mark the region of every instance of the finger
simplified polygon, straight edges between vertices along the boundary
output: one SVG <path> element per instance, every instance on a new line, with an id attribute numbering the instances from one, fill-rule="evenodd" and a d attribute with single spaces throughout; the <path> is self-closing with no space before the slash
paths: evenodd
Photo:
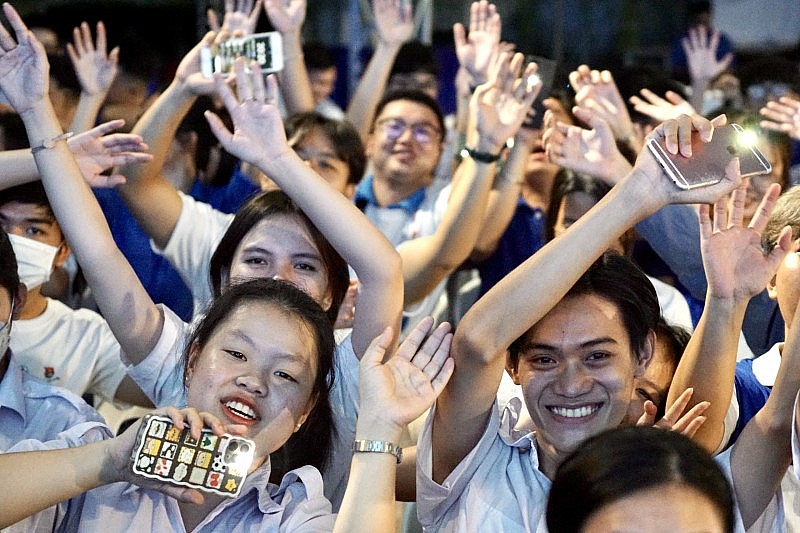
<path id="1" fill-rule="evenodd" d="M 744 209 L 747 193 L 747 185 L 746 180 L 743 180 L 743 184 L 736 188 L 731 195 L 730 208 L 728 216 L 728 227 L 743 227 Z"/>
<path id="2" fill-rule="evenodd" d="M 431 316 L 426 316 L 418 322 L 400 345 L 397 351 L 396 355 L 404 359 L 411 361 L 424 342 L 426 337 L 431 330 L 434 324 L 434 320 Z"/>
<path id="3" fill-rule="evenodd" d="M 780 195 L 781 189 L 780 185 L 776 183 L 771 183 L 761 200 L 757 209 L 751 220 L 749 227 L 757 231 L 759 234 L 763 232 L 766 227 L 769 218 L 775 206 L 777 200 Z"/>
<path id="4" fill-rule="evenodd" d="M 679 150 L 679 146 L 677 141 L 678 133 L 678 121 L 671 119 L 664 122 L 662 124 L 659 128 L 664 139 L 667 150 L 672 154 L 678 154 Z"/>
<path id="5" fill-rule="evenodd" d="M 690 387 L 685 390 L 673 403 L 665 412 L 663 419 L 674 420 L 678 420 L 688 404 L 693 394 L 694 390 Z"/>
<path id="6" fill-rule="evenodd" d="M 229 113 L 232 113 L 234 109 L 238 106 L 239 102 L 231 89 L 226 82 L 223 74 L 215 73 L 213 77 L 216 91 L 219 97 L 220 97 Z"/>
<path id="7" fill-rule="evenodd" d="M 217 14 L 213 9 L 207 9 L 207 22 L 209 27 L 211 31 L 216 32 L 220 32 L 220 26 Z"/>
<path id="8" fill-rule="evenodd" d="M 255 100 L 251 78 L 247 72 L 247 65 L 243 57 L 237 57 L 234 62 L 234 71 L 236 78 L 236 88 L 240 104 L 244 104 L 244 103 Z"/>
<path id="9" fill-rule="evenodd" d="M 452 376 L 454 369 L 454 359 L 450 357 L 445 360 L 440 370 L 431 381 L 431 386 L 433 389 L 436 396 L 438 396 L 444 389 L 447 383 Z"/>
<path id="10" fill-rule="evenodd" d="M 727 123 L 727 117 L 725 114 L 721 114 L 715 117 L 710 121 L 713 127 L 715 128 L 723 126 Z M 713 129 L 712 131 L 712 138 L 713 136 Z"/>
<path id="11" fill-rule="evenodd" d="M 684 436 L 691 439 L 705 422 L 707 419 L 707 417 L 702 415 L 696 417 L 689 422 L 686 426 L 680 433 Z"/>
<path id="12" fill-rule="evenodd" d="M 657 413 L 657 408 L 654 403 L 650 400 L 646 400 L 643 405 L 643 413 L 640 417 L 636 423 L 637 426 L 651 426 L 655 424 L 655 417 Z"/>
<path id="13" fill-rule="evenodd" d="M 452 339 L 452 333 L 447 333 L 440 344 L 439 344 L 427 363 L 421 368 L 430 381 L 433 381 L 443 368 L 447 360 L 452 358 L 449 357 L 450 350 Z"/>
<path id="14" fill-rule="evenodd" d="M 695 405 L 672 426 L 672 430 L 678 432 L 683 432 L 694 420 L 705 412 L 711 404 L 707 401 L 703 401 Z"/>
<path id="15" fill-rule="evenodd" d="M 420 349 L 417 350 L 412 360 L 413 363 L 420 368 L 424 367 L 436 353 L 440 349 L 445 338 L 452 328 L 448 322 L 442 322 L 425 340 Z"/>
<path id="16" fill-rule="evenodd" d="M 727 213 L 726 198 L 722 197 L 716 200 L 714 204 L 714 209 L 713 232 L 716 233 L 724 229 L 726 223 Z"/>
<path id="17" fill-rule="evenodd" d="M 105 55 L 107 48 L 107 36 L 105 27 L 103 21 L 98 21 L 96 28 L 96 49 L 101 52 Z"/>
<path id="18" fill-rule="evenodd" d="M 692 157 L 692 139 L 693 125 L 691 117 L 682 114 L 678 119 L 678 141 L 680 148 L 680 153 L 685 157 Z"/>
<path id="19" fill-rule="evenodd" d="M 374 338 L 370 343 L 361 360 L 362 364 L 368 367 L 380 365 L 384 358 L 391 342 L 392 336 L 392 327 L 386 327 L 381 334 Z M 400 354 L 398 350 L 397 356 L 403 358 L 405 354 Z"/>
<path id="20" fill-rule="evenodd" d="M 646 88 L 641 88 L 640 93 L 650 104 L 657 105 L 662 105 L 667 102 L 662 98 L 652 91 Z"/>
<path id="21" fill-rule="evenodd" d="M 700 232 L 701 240 L 706 240 L 710 238 L 713 232 L 711 220 L 710 215 L 710 206 L 707 204 L 700 204 L 698 210 L 699 216 Z"/>
<path id="22" fill-rule="evenodd" d="M 689 119 L 691 126 L 690 130 L 697 130 L 701 141 L 708 142 L 712 139 L 714 127 L 709 120 L 702 116 L 698 115 L 685 116 Z M 689 131 L 689 135 L 691 135 L 691 131 Z"/>
<path id="23" fill-rule="evenodd" d="M 108 176 L 104 175 L 100 175 L 101 181 L 99 182 L 91 182 L 89 187 L 93 188 L 104 189 L 102 188 L 108 189 L 113 188 L 119 185 L 125 184 L 127 181 L 123 175 L 119 174 L 113 174 Z M 112 163 L 115 165 L 123 164 L 125 163 Z"/>
<path id="24" fill-rule="evenodd" d="M 9 3 L 3 3 L 3 9 L 7 19 L 15 34 L 17 42 L 21 42 L 27 40 L 25 35 L 29 30 L 18 13 Z"/>
<path id="25" fill-rule="evenodd" d="M 80 28 L 82 39 L 81 45 L 84 51 L 90 54 L 95 51 L 93 40 L 92 42 L 91 30 L 88 23 L 84 21 L 81 23 Z"/>
<path id="26" fill-rule="evenodd" d="M 204 114 L 212 131 L 221 144 L 226 147 L 229 146 L 232 140 L 232 134 L 217 115 L 210 111 L 205 111 Z"/>
<path id="27" fill-rule="evenodd" d="M 148 153 L 140 153 L 127 151 L 122 153 L 113 155 L 111 159 L 111 167 L 115 166 L 135 164 L 144 164 L 153 160 L 153 155 Z M 124 176 L 119 176 L 124 180 L 125 180 Z"/>
<path id="28" fill-rule="evenodd" d="M 466 39 L 466 35 L 464 26 L 460 23 L 455 23 L 453 27 L 453 32 L 455 44 L 457 50 L 466 46 L 467 44 Z"/>
<path id="29" fill-rule="evenodd" d="M 126 123 L 123 119 L 113 119 L 97 126 L 89 130 L 85 133 L 93 137 L 101 137 L 105 136 L 109 133 L 118 129 Z M 116 136 L 112 135 L 105 138 L 109 139 L 113 138 Z M 140 136 L 136 135 L 134 136 L 141 140 Z M 134 134 L 123 134 L 129 136 Z"/>

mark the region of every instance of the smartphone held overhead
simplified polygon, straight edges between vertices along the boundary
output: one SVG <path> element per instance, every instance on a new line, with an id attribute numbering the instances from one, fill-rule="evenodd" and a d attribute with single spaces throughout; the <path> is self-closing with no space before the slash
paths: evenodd
<path id="1" fill-rule="evenodd" d="M 263 74 L 277 72 L 283 69 L 283 62 L 282 39 L 279 32 L 267 32 L 249 35 L 244 37 L 232 38 L 222 43 L 200 49 L 201 70 L 205 77 L 211 77 L 215 72 L 228 73 L 232 71 L 234 62 L 238 57 L 256 61 Z"/>
<path id="2" fill-rule="evenodd" d="M 736 123 L 714 128 L 712 140 L 706 143 L 701 141 L 697 132 L 693 132 L 692 141 L 692 157 L 685 157 L 680 154 L 673 154 L 668 151 L 663 140 L 650 139 L 647 144 L 654 156 L 677 186 L 683 189 L 689 189 L 716 184 L 723 179 L 727 165 L 735 158 L 739 158 L 741 176 L 745 177 L 770 173 L 772 169 L 771 164 L 756 146 L 757 137 L 752 132 L 748 132 Z"/>

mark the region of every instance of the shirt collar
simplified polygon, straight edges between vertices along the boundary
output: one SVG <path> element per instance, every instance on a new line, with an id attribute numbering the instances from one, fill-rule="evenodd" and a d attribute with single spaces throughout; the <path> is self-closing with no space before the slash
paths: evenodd
<path id="1" fill-rule="evenodd" d="M 9 364 L 5 375 L 0 383 L 0 407 L 4 407 L 12 410 L 19 414 L 24 423 L 27 420 L 22 379 L 23 379 L 22 370 L 15 360 L 10 351 L 8 355 L 10 357 Z"/>
<path id="2" fill-rule="evenodd" d="M 368 206 L 379 206 L 374 194 L 373 181 L 373 176 L 370 175 L 363 179 L 356 189 L 354 198 L 354 202 L 362 211 Z M 426 192 L 426 188 L 424 187 L 419 189 L 409 196 L 396 203 L 386 206 L 386 208 L 393 209 L 401 209 L 412 216 L 420 207 L 425 198 Z"/>

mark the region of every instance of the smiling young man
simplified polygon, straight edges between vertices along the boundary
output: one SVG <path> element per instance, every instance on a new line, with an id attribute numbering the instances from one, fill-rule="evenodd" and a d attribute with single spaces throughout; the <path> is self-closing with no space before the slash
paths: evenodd
<path id="1" fill-rule="evenodd" d="M 642 377 L 655 347 L 654 330 L 659 312 L 655 291 L 646 276 L 622 256 L 606 251 L 617 238 L 640 220 L 669 203 L 705 203 L 730 190 L 740 179 L 732 165 L 721 183 L 708 188 L 680 192 L 646 149 L 640 154 L 635 166 L 603 199 L 557 239 L 551 241 L 503 279 L 473 305 L 459 323 L 450 354 L 456 362 L 454 374 L 429 415 L 417 445 L 417 497 L 419 522 L 426 528 L 442 532 L 543 530 L 546 501 L 553 475 L 563 458 L 589 437 L 622 424 L 633 394 L 635 377 Z M 502 412 L 496 401 L 498 386 L 506 367 L 523 390 L 523 398 L 537 431 L 524 435 L 514 431 L 521 405 L 516 401 Z M 652 138 L 665 138 L 674 151 L 692 129 L 700 129 L 702 138 L 708 139 L 710 124 L 702 118 L 681 117 L 679 121 L 668 121 L 651 133 Z"/>

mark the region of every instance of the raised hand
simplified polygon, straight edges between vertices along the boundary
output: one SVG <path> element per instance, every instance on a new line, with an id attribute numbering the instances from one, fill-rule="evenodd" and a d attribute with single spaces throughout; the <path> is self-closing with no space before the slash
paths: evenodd
<path id="1" fill-rule="evenodd" d="M 262 0 L 225 0 L 224 13 L 222 25 L 220 26 L 217 14 L 212 8 L 207 11 L 207 18 L 210 30 L 216 32 L 224 31 L 231 34 L 246 35 L 252 34 L 255 30 L 259 18 Z"/>
<path id="2" fill-rule="evenodd" d="M 665 95 L 666 99 L 660 97 L 648 89 L 644 88 L 639 91 L 644 100 L 635 95 L 630 97 L 629 101 L 634 105 L 634 109 L 639 112 L 650 117 L 659 122 L 677 118 L 682 114 L 693 115 L 698 114 L 692 105 L 684 99 L 678 94 L 672 91 L 667 91 Z"/>
<path id="3" fill-rule="evenodd" d="M 139 135 L 129 134 L 110 134 L 115 130 L 123 126 L 125 121 L 119 119 L 104 123 L 92 129 L 73 136 L 67 142 L 86 181 L 92 188 L 110 188 L 125 182 L 125 177 L 120 174 L 103 175 L 106 170 L 122 165 L 147 163 L 153 158 L 147 151 L 148 147 Z"/>
<path id="4" fill-rule="evenodd" d="M 375 27 L 377 34 L 379 40 L 385 44 L 400 46 L 412 37 L 414 30 L 414 21 L 412 9 L 412 3 L 401 0 L 373 0 L 373 10 L 375 21 Z"/>
<path id="5" fill-rule="evenodd" d="M 306 13 L 306 0 L 265 0 L 264 4 L 264 8 L 269 19 L 274 28 L 282 34 L 286 34 L 294 32 L 299 32 L 305 19 Z"/>
<path id="6" fill-rule="evenodd" d="M 83 92 L 91 96 L 104 95 L 108 92 L 117 73 L 119 50 L 117 46 L 107 54 L 107 40 L 105 26 L 101 20 L 96 27 L 96 43 L 92 42 L 91 31 L 88 23 L 82 22 L 80 26 L 73 29 L 73 37 L 74 43 L 67 43 L 66 48 Z"/>
<path id="7" fill-rule="evenodd" d="M 777 101 L 771 101 L 767 102 L 766 106 L 761 108 L 760 113 L 769 120 L 760 121 L 761 127 L 767 129 L 786 133 L 795 140 L 800 140 L 800 99 L 795 97 L 783 96 Z"/>
<path id="8" fill-rule="evenodd" d="M 3 11 L 16 37 L 11 36 L 4 26 L 0 25 L 0 89 L 16 112 L 22 116 L 38 103 L 47 97 L 49 84 L 48 74 L 49 66 L 44 47 L 28 29 L 16 11 L 10 4 L 3 3 Z"/>
<path id="9" fill-rule="evenodd" d="M 392 337 L 392 331 L 389 327 L 371 343 L 360 363 L 359 374 L 359 429 L 381 425 L 381 431 L 387 428 L 393 431 L 399 431 L 422 414 L 430 407 L 444 388 L 454 369 L 453 359 L 448 356 L 452 339 L 449 324 L 444 323 L 431 332 L 434 320 L 427 316 L 416 326 L 401 344 L 395 353 L 384 362 Z"/>
<path id="10" fill-rule="evenodd" d="M 271 160 L 292 151 L 287 142 L 280 113 L 277 104 L 277 85 L 274 75 L 268 76 L 266 85 L 256 62 L 251 62 L 250 72 L 246 72 L 244 59 L 240 57 L 234 63 L 234 69 L 238 95 L 234 94 L 222 75 L 215 74 L 214 79 L 216 90 L 224 103 L 233 121 L 234 131 L 230 132 L 217 115 L 209 111 L 205 114 L 213 132 L 227 151 L 242 160 L 257 166 L 262 162 Z"/>
<path id="11" fill-rule="evenodd" d="M 488 78 L 492 58 L 498 53 L 501 31 L 501 19 L 494 5 L 485 0 L 471 3 L 470 14 L 469 31 L 468 35 L 462 23 L 456 23 L 453 28 L 456 52 L 460 65 L 465 68 L 472 79 L 472 86 L 484 83 Z"/>
<path id="12" fill-rule="evenodd" d="M 519 53 L 512 55 L 503 52 L 494 62 L 487 82 L 477 87 L 470 102 L 470 122 L 475 125 L 474 132 L 469 128 L 467 141 L 470 146 L 475 147 L 480 143 L 478 150 L 496 153 L 504 146 L 507 139 L 516 134 L 541 87 L 541 82 L 537 79 L 533 85 L 530 80 L 534 79 L 537 68 L 536 63 L 530 63 L 523 69 L 524 55 Z M 478 140 L 469 138 L 475 134 L 478 136 Z"/>
<path id="13" fill-rule="evenodd" d="M 780 186 L 774 183 L 769 187 L 749 225 L 743 226 L 745 198 L 747 194 L 747 182 L 743 183 L 730 194 L 730 201 L 723 196 L 714 205 L 714 219 L 712 224 L 709 205 L 702 204 L 699 211 L 701 250 L 708 283 L 708 297 L 729 298 L 746 301 L 763 290 L 773 276 L 789 249 L 791 242 L 791 229 L 787 227 L 779 235 L 777 244 L 767 255 L 762 251 L 761 236 L 780 193 Z"/>
<path id="14" fill-rule="evenodd" d="M 673 182 L 649 150 L 645 148 L 640 151 L 634 166 L 635 177 L 642 188 L 642 198 L 651 198 L 661 205 L 668 203 L 689 203 L 693 204 L 714 203 L 721 197 L 728 194 L 741 183 L 742 179 L 739 169 L 738 158 L 732 159 L 725 170 L 725 174 L 719 183 L 687 190 L 680 189 Z M 653 130 L 647 137 L 646 142 L 651 140 L 663 144 L 671 154 L 679 154 L 685 157 L 692 157 L 692 135 L 695 130 L 702 142 L 709 142 L 713 134 L 714 125 L 724 125 L 725 115 L 718 116 L 714 124 L 700 115 L 682 115 L 676 119 L 665 121 Z"/>
<path id="15" fill-rule="evenodd" d="M 690 75 L 693 81 L 699 80 L 707 82 L 728 68 L 733 59 L 733 55 L 729 53 L 718 61 L 716 57 L 720 36 L 719 30 L 712 31 L 709 39 L 709 30 L 704 26 L 689 28 L 688 37 L 682 38 L 681 43 L 685 53 Z"/>
<path id="16" fill-rule="evenodd" d="M 575 116 L 593 128 L 588 130 L 578 126 L 566 124 L 556 119 L 555 114 L 549 110 L 545 113 L 543 143 L 547 155 L 551 162 L 568 169 L 598 177 L 612 184 L 625 175 L 631 166 L 618 150 L 611 128 L 606 122 L 595 114 L 581 107 L 576 107 L 572 110 Z"/>
<path id="17" fill-rule="evenodd" d="M 693 389 L 689 388 L 685 390 L 665 412 L 664 416 L 656 423 L 655 418 L 657 409 L 654 403 L 648 400 L 644 405 L 645 410 L 636 425 L 652 425 L 659 428 L 680 433 L 691 439 L 706 420 L 703 414 L 711 404 L 707 401 L 699 402 L 683 415 L 683 413 L 693 394 Z"/>
<path id="18" fill-rule="evenodd" d="M 214 82 L 203 75 L 201 67 L 201 49 L 210 47 L 215 43 L 217 44 L 229 35 L 224 32 L 218 34 L 214 32 L 208 32 L 184 57 L 179 64 L 175 76 L 175 81 L 184 87 L 193 94 L 198 95 L 202 95 L 211 94 L 214 90 Z"/>
<path id="19" fill-rule="evenodd" d="M 580 65 L 577 70 L 570 73 L 569 77 L 571 85 L 576 92 L 575 100 L 578 105 L 592 112 L 609 125 L 616 139 L 627 141 L 633 139 L 638 139 L 626 105 L 618 89 L 611 73 L 607 71 L 590 70 L 587 65 Z"/>

